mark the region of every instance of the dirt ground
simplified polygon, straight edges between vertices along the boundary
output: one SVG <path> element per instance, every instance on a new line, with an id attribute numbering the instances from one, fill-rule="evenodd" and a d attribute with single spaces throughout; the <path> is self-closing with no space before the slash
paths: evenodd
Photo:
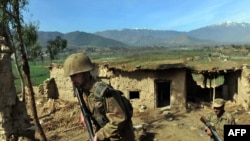
<path id="1" fill-rule="evenodd" d="M 205 133 L 204 135 L 203 123 L 199 120 L 201 116 L 211 112 L 210 103 L 189 103 L 189 109 L 186 111 L 171 111 L 168 107 L 164 107 L 159 109 L 151 110 L 146 109 L 146 110 L 140 113 L 138 109 L 134 108 L 134 114 L 133 119 L 134 127 L 136 127 L 135 133 L 138 140 L 145 141 L 162 141 L 166 140 L 173 141 L 205 141 L 209 139 Z M 86 129 L 82 127 L 79 123 L 79 115 L 80 111 L 79 107 L 78 102 L 69 102 L 58 99 L 56 100 L 51 99 L 47 99 L 43 97 L 36 98 L 36 100 L 38 115 L 42 126 L 48 140 L 49 141 L 81 141 L 88 140 L 88 133 Z M 226 110 L 233 113 L 237 124 L 250 124 L 250 112 L 244 110 L 241 106 L 237 105 L 230 101 L 226 102 Z"/>

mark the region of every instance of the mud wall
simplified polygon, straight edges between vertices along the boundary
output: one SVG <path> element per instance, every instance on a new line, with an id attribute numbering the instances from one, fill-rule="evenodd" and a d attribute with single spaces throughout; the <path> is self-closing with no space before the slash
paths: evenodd
<path id="1" fill-rule="evenodd" d="M 0 27 L 0 140 L 6 140 L 17 139 L 21 136 L 29 136 L 28 138 L 34 139 L 34 131 L 27 130 L 27 128 L 31 126 L 27 112 L 24 102 L 20 101 L 18 99 L 14 83 L 14 77 L 12 71 L 11 58 L 12 52 L 13 54 L 11 47 L 8 43 L 6 38 L 4 38 L 8 36 L 4 33 L 4 29 L 1 24 Z M 24 132 L 25 129 L 25 134 Z"/>
<path id="2" fill-rule="evenodd" d="M 0 120 L 1 118 L 0 127 L 0 140 L 7 140 L 7 137 L 15 133 L 15 130 L 13 128 L 13 123 L 11 113 L 12 115 L 12 106 L 16 104 L 16 97 L 17 97 L 14 85 L 14 79 L 11 69 L 12 71 L 10 56 L 10 48 L 7 46 L 5 46 L 4 37 L 0 36 L 0 62 L 0 110 L 1 108 L 0 115 Z"/>
<path id="3" fill-rule="evenodd" d="M 41 84 L 39 89 L 40 93 L 41 94 L 46 93 L 46 94 L 48 98 L 50 94 L 48 93 L 56 91 L 59 94 L 57 95 L 56 93 L 56 96 L 57 98 L 69 101 L 77 101 L 77 99 L 74 95 L 74 92 L 73 87 L 71 81 L 69 77 L 65 77 L 64 74 L 63 66 L 61 65 L 55 64 L 51 64 L 48 69 L 50 70 L 50 78 L 49 78 L 42 83 L 44 84 Z M 99 72 L 98 73 L 98 68 L 91 72 L 94 77 L 96 77 Z M 49 84 L 52 80 L 56 83 L 55 84 L 53 83 Z M 56 89 L 52 87 L 55 86 L 57 90 L 54 90 Z M 104 71 L 102 74 L 106 74 Z M 40 90 L 43 89 L 43 92 Z"/>
<path id="4" fill-rule="evenodd" d="M 48 80 L 49 81 L 54 78 L 56 85 L 53 86 L 56 86 L 59 94 L 58 98 L 61 99 L 71 101 L 75 101 L 77 100 L 75 96 L 74 98 L 74 93 L 73 89 L 72 84 L 69 77 L 64 77 L 64 72 L 62 66 L 63 65 L 58 65 L 52 64 L 50 67 L 50 79 L 49 79 L 45 81 L 44 82 L 45 91 L 50 91 L 48 85 L 46 85 Z"/>
<path id="5" fill-rule="evenodd" d="M 238 78 L 238 93 L 234 95 L 234 99 L 236 102 L 236 103 L 240 104 L 247 110 L 249 110 L 250 108 L 250 69 L 246 67 L 244 67 L 242 71 L 241 77 Z"/>
<path id="6" fill-rule="evenodd" d="M 186 86 L 185 84 L 186 80 L 185 74 L 186 76 L 185 70 L 178 69 L 176 70 L 166 70 L 156 71 L 158 70 L 150 71 L 146 71 L 124 72 L 115 72 L 114 76 L 111 80 L 110 78 L 111 83 L 114 87 L 123 91 L 127 98 L 129 95 L 129 91 L 139 91 L 140 93 L 140 98 L 138 99 L 132 99 L 133 106 L 138 108 L 142 105 L 145 105 L 147 108 L 152 109 L 156 108 L 157 100 L 156 92 L 155 87 L 155 80 L 159 79 L 163 80 L 167 80 L 171 81 L 170 96 L 170 105 L 171 109 L 185 109 L 186 107 Z"/>

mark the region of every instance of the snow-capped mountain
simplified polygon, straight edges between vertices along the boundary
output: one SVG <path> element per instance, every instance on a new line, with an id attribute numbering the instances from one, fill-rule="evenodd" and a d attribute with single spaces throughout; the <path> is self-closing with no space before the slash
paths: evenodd
<path id="1" fill-rule="evenodd" d="M 190 45 L 206 45 L 229 44 L 250 44 L 250 24 L 248 23 L 227 22 L 223 22 L 207 26 L 187 32 L 183 32 L 170 30 L 154 30 L 142 28 L 131 29 L 115 30 L 108 30 L 100 32 L 93 33 L 79 32 L 81 31 L 67 33 L 65 34 L 58 32 L 39 32 L 39 41 L 46 46 L 47 40 L 59 35 L 68 40 L 68 45 L 77 47 L 88 46 L 103 47 L 132 46 L 157 46 L 172 47 Z"/>
<path id="2" fill-rule="evenodd" d="M 109 30 L 100 32 L 96 32 L 95 34 L 107 38 L 109 38 L 123 42 L 129 45 L 141 46 L 150 45 L 160 45 L 165 46 L 172 45 L 176 45 L 199 44 L 241 44 L 250 43 L 250 24 L 248 23 L 227 22 L 224 22 L 212 25 L 201 28 L 193 30 L 189 32 L 183 32 L 168 30 L 161 30 L 139 29 L 141 30 L 135 29 L 112 30 Z"/>
<path id="3" fill-rule="evenodd" d="M 248 23 L 227 22 L 226 22 L 222 22 L 224 23 L 220 23 L 208 26 L 194 30 L 188 32 L 188 35 L 193 37 L 195 38 L 209 40 L 222 43 L 250 43 L 250 24 Z"/>
<path id="4" fill-rule="evenodd" d="M 226 27 L 239 26 L 245 27 L 250 24 L 248 23 L 243 22 L 241 23 L 231 21 L 227 21 L 225 22 L 221 22 L 210 26 L 224 26 Z"/>

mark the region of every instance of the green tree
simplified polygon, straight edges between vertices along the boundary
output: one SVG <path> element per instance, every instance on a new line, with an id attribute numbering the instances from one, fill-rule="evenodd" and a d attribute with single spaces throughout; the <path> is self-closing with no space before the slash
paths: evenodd
<path id="1" fill-rule="evenodd" d="M 37 32 L 38 28 L 39 27 L 31 23 L 28 23 L 30 24 L 24 26 L 23 31 L 24 44 L 25 46 L 27 56 L 29 60 L 34 61 L 34 59 L 35 59 L 40 56 L 42 51 L 41 52 L 41 47 L 39 43 L 37 42 L 38 38 Z"/>
<path id="2" fill-rule="evenodd" d="M 43 61 L 42 50 L 42 48 L 40 44 L 39 43 L 35 43 L 37 44 L 34 44 L 31 48 L 29 56 L 30 56 L 30 60 L 33 61 L 35 61 L 33 60 L 39 57 L 40 57 L 41 61 Z"/>
<path id="3" fill-rule="evenodd" d="M 63 39 L 59 36 L 58 36 L 53 40 L 48 40 L 47 43 L 47 51 L 46 51 L 49 55 L 51 63 L 53 61 L 58 54 L 59 53 L 67 47 L 67 40 L 65 39 Z"/>

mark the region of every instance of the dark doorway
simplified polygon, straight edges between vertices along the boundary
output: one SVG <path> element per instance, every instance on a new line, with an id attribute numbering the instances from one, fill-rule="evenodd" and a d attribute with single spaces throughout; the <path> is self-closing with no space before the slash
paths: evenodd
<path id="1" fill-rule="evenodd" d="M 155 81 L 156 91 L 156 104 L 157 108 L 158 108 L 170 105 L 170 93 L 171 81 L 167 80 L 157 80 Z"/>

